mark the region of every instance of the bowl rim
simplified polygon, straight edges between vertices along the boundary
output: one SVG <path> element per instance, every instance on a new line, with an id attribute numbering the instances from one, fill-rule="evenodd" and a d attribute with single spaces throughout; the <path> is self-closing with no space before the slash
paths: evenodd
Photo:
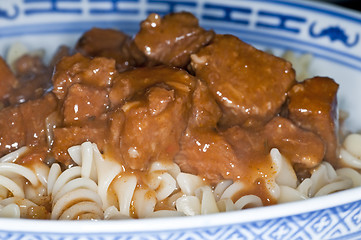
<path id="1" fill-rule="evenodd" d="M 191 216 L 154 218 L 136 219 L 104 220 L 82 220 L 78 221 L 70 220 L 46 220 L 18 219 L 0 218 L 0 231 L 10 232 L 33 233 L 40 233 L 65 234 L 61 229 L 67 229 L 66 234 L 70 234 L 99 233 L 103 234 L 108 233 L 141 233 L 162 232 L 183 231 L 195 229 L 207 229 L 231 225 L 241 225 L 261 221 L 265 221 L 291 217 L 299 215 L 308 214 L 344 206 L 354 203 L 361 202 L 361 186 L 327 195 L 303 200 L 262 207 L 203 215 Z"/>

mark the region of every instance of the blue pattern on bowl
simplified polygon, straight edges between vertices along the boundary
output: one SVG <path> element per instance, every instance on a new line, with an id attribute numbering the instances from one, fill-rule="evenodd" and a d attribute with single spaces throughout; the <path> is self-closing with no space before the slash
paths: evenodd
<path id="1" fill-rule="evenodd" d="M 103 240 L 107 239 L 120 240 L 143 239 L 213 239 L 217 240 L 226 239 L 242 239 L 246 240 L 253 239 L 273 239 L 277 240 L 290 239 L 300 240 L 311 239 L 358 239 L 361 234 L 361 200 L 347 204 L 331 208 L 289 216 L 260 221 L 250 222 L 205 228 L 186 229 L 167 231 L 167 230 L 151 232 L 145 232 L 141 231 L 133 232 L 109 233 L 105 232 L 97 233 L 87 233 L 81 232 L 77 233 L 51 232 L 29 232 L 0 230 L 0 239 L 9 239 L 26 240 L 24 239 L 51 240 L 59 239 L 68 240 L 77 240 L 81 239 L 86 240 Z M 117 222 L 121 226 L 121 222 Z M 171 219 L 166 220 L 171 221 Z"/>

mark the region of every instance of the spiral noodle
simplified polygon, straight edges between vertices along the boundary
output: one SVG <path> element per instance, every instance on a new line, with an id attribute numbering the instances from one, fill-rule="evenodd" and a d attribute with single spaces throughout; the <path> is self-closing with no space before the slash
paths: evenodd
<path id="1" fill-rule="evenodd" d="M 39 213 L 42 217 L 46 217 L 46 212 L 45 208 L 41 206 L 47 199 L 47 177 L 49 169 L 46 165 L 41 162 L 35 162 L 31 167 L 25 167 L 19 164 L 13 163 L 20 155 L 27 151 L 27 148 L 23 148 L 1 158 L 0 167 L 0 217 L 23 218 L 39 217 Z"/>
<path id="2" fill-rule="evenodd" d="M 342 147 L 340 151 L 340 155 L 342 163 L 347 166 L 356 169 L 361 169 L 361 134 L 349 134 L 345 139 Z"/>
<path id="3" fill-rule="evenodd" d="M 49 172 L 48 183 L 48 189 L 52 204 L 51 219 L 64 219 L 68 220 L 75 219 L 103 219 L 103 202 L 98 193 L 97 175 L 95 171 L 96 169 L 95 163 L 98 150 L 89 142 L 85 142 L 80 146 L 76 146 L 70 149 L 69 150 L 69 154 L 78 165 L 61 172 L 59 164 L 53 164 Z"/>
<path id="4" fill-rule="evenodd" d="M 119 174 L 112 184 L 111 188 L 115 194 L 118 205 L 118 209 L 111 207 L 107 209 L 107 218 L 121 218 L 136 217 L 140 218 L 153 217 L 176 216 L 181 215 L 174 210 L 156 210 L 156 205 L 161 201 L 168 201 L 177 191 L 178 187 L 175 178 L 180 172 L 179 166 L 174 163 L 167 164 L 163 163 L 155 162 L 150 166 L 149 172 L 146 175 L 146 182 L 141 186 L 137 184 L 138 180 L 136 175 L 130 174 Z M 134 209 L 133 215 L 131 216 L 130 208 Z"/>
<path id="5" fill-rule="evenodd" d="M 245 195 L 237 199 L 233 202 L 234 197 L 241 191 L 243 190 L 245 186 L 243 182 L 237 181 L 225 180 L 218 183 L 214 189 L 204 183 L 200 177 L 185 173 L 180 173 L 177 178 L 180 188 L 183 192 L 183 196 L 182 196 L 176 200 L 176 206 L 177 210 L 182 212 L 185 215 L 191 216 L 195 215 L 231 211 L 243 209 L 249 207 L 263 206 L 261 199 L 257 196 L 253 195 Z"/>

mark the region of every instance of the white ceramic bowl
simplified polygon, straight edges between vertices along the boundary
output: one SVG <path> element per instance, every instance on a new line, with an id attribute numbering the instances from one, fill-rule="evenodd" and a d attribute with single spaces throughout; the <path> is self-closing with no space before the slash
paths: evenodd
<path id="1" fill-rule="evenodd" d="M 339 98 L 339 107 L 350 112 L 350 116 L 346 123 L 347 128 L 356 131 L 361 129 L 361 31 L 361 13 L 307 1 L 265 0 L 220 1 L 210 0 L 192 0 L 182 1 L 160 0 L 13 0 L 0 0 L 0 54 L 4 55 L 10 45 L 16 42 L 23 42 L 31 50 L 42 48 L 46 50 L 48 60 L 61 43 L 73 45 L 81 33 L 94 26 L 111 28 L 116 27 L 129 34 L 137 33 L 139 22 L 152 12 L 164 13 L 185 10 L 195 14 L 204 28 L 212 28 L 218 33 L 231 33 L 260 48 L 273 50 L 275 54 L 281 54 L 285 50 L 291 50 L 297 54 L 310 53 L 314 56 L 310 69 L 310 75 L 330 76 L 340 83 Z M 63 221 L 0 219 L 0 239 L 191 239 L 357 239 L 361 234 L 361 189 L 356 188 L 309 200 L 239 211 L 200 216 L 156 219 L 101 221 Z"/>

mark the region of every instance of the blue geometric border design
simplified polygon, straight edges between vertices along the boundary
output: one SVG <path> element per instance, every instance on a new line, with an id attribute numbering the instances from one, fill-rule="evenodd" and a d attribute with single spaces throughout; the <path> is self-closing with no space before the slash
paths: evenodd
<path id="1" fill-rule="evenodd" d="M 312 4 L 302 3 L 302 1 L 294 1 L 294 2 L 279 0 L 269 0 L 266 2 L 271 2 L 283 5 L 288 6 L 294 7 L 307 10 L 313 11 L 317 13 L 321 13 L 329 15 L 333 17 L 337 17 L 342 18 L 346 20 L 352 21 L 356 23 L 360 23 L 361 25 L 361 17 L 352 16 L 351 17 L 349 13 L 347 14 L 341 13 L 338 11 L 331 10 L 327 10 L 323 7 L 313 6 Z M 249 0 L 252 1 L 264 2 L 264 0 Z"/>
<path id="2" fill-rule="evenodd" d="M 56 239 L 73 240 L 79 239 L 90 240 L 100 240 L 111 239 L 118 240 L 125 239 L 129 240 L 138 239 L 196 239 L 220 239 L 294 239 L 356 239 L 361 237 L 361 200 L 355 202 L 327 209 L 274 219 L 238 224 L 234 224 L 209 227 L 178 229 L 174 230 L 156 231 L 119 232 L 111 233 L 107 232 L 91 233 L 34 232 L 26 232 L 21 231 L 11 232 L 0 229 L 0 239 L 12 239 L 23 240 L 27 239 L 50 240 Z M 354 221 L 354 227 L 350 228 L 349 221 Z M 122 222 L 118 221 L 120 227 Z M 74 223 L 75 228 L 77 223 Z M 3 228 L 7 226 L 1 226 Z"/>

